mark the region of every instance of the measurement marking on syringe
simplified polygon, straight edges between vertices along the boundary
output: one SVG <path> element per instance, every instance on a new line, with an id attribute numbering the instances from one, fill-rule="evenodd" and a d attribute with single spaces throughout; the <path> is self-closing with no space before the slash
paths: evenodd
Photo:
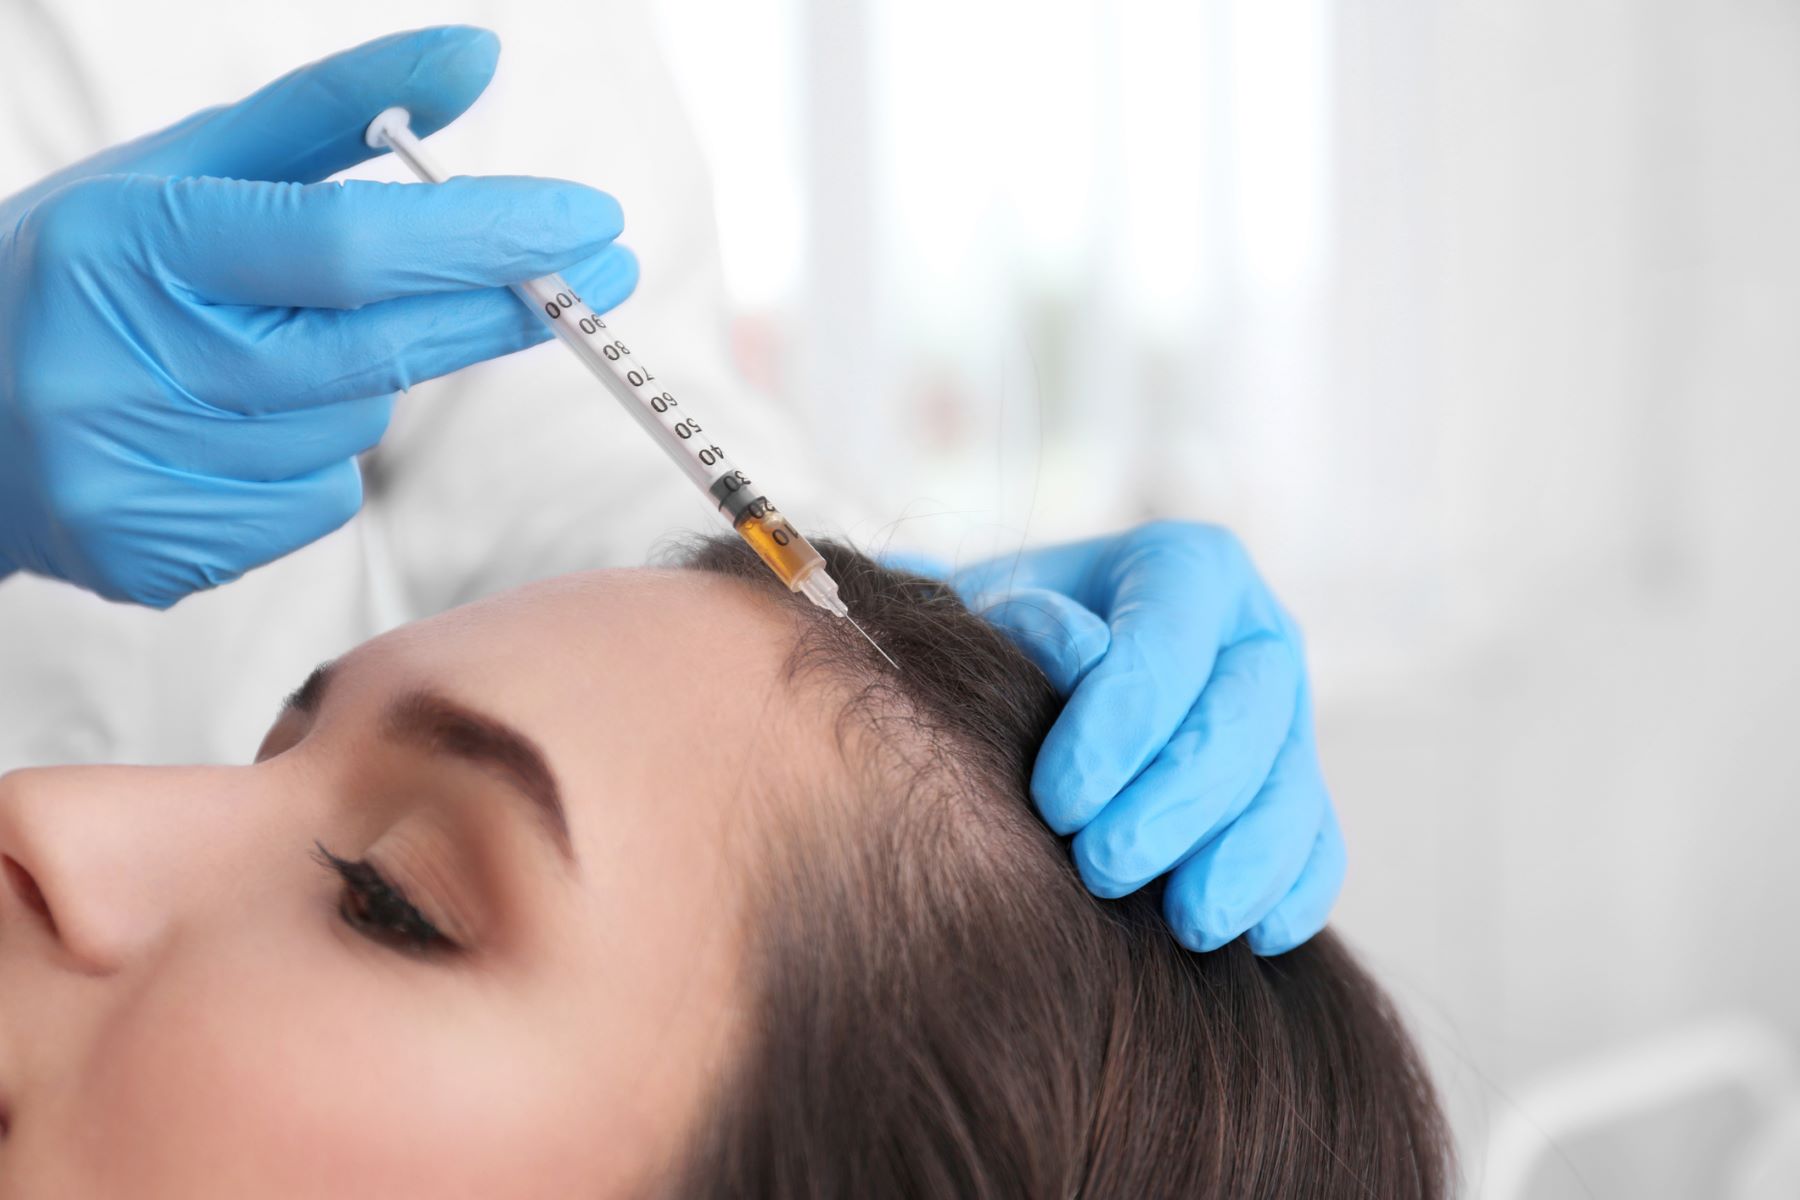
<path id="1" fill-rule="evenodd" d="M 690 415 L 670 413 L 680 404 L 667 388 L 650 394 L 646 389 L 656 381 L 653 373 L 635 361 L 624 342 L 614 336 L 604 320 L 587 307 L 577 292 L 561 289 L 542 302 L 543 311 L 557 330 L 579 331 L 586 343 L 606 360 L 610 373 L 631 387 L 633 399 L 656 415 L 660 424 L 686 443 L 705 432 L 698 420 Z M 691 451 L 700 464 L 708 468 L 707 492 L 734 526 L 746 515 L 759 520 L 777 511 L 767 498 L 749 491 L 754 485 L 745 473 L 731 466 L 726 450 L 714 442 Z M 786 545 L 791 539 L 783 532 L 776 544 Z"/>
<path id="2" fill-rule="evenodd" d="M 835 616 L 847 618 L 850 613 L 821 555 L 730 461 L 719 444 L 699 440 L 705 429 L 690 415 L 670 412 L 679 407 L 669 390 L 648 391 L 656 376 L 635 362 L 628 349 L 580 298 L 562 275 L 549 274 L 510 287 L 535 317 L 539 315 L 670 459 L 731 519 L 732 527 L 786 586 Z M 363 135 L 370 148 L 391 150 L 423 181 L 440 185 L 447 179 L 410 129 L 410 115 L 397 106 L 375 116 Z"/>

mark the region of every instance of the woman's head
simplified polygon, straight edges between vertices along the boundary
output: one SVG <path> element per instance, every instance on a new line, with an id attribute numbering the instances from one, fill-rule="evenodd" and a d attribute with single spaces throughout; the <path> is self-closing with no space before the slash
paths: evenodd
<path id="1" fill-rule="evenodd" d="M 1267 964 L 1232 951 L 1198 960 L 1176 949 L 1148 900 L 1093 902 L 1024 802 L 1023 773 L 1055 702 L 1028 663 L 939 589 L 827 548 L 853 609 L 902 666 L 898 677 L 842 630 L 776 589 L 732 547 L 709 545 L 684 570 L 592 573 L 535 586 L 394 632 L 348 654 L 295 695 L 251 767 L 25 770 L 0 781 L 0 1108 L 0 1196 L 788 1194 L 1146 1194 L 1166 1180 L 1217 1180 L 1218 1194 L 1283 1192 L 1286 1178 L 1319 1179 L 1325 1194 L 1404 1194 L 1395 1172 L 1417 1171 L 1429 1195 L 1441 1143 L 1424 1085 L 1374 991 L 1329 941 Z"/>
<path id="2" fill-rule="evenodd" d="M 886 672 L 856 634 L 790 600 L 802 632 L 789 668 L 796 685 L 830 692 L 844 774 L 821 784 L 789 779 L 803 800 L 775 806 L 759 828 L 769 843 L 770 868 L 757 874 L 742 961 L 755 1000 L 737 1056 L 673 1194 L 866 1197 L 1432 1197 L 1445 1193 L 1450 1149 L 1428 1080 L 1385 998 L 1330 933 L 1279 959 L 1257 959 L 1241 941 L 1204 957 L 1182 949 L 1165 926 L 1154 890 L 1103 903 L 1084 889 L 1063 844 L 1032 813 L 1026 798 L 1031 761 L 1059 707 L 1047 681 L 1009 642 L 937 583 L 880 569 L 863 557 L 827 545 L 824 553 L 854 612 L 901 669 Z M 761 567 L 736 544 L 715 542 L 692 563 L 767 589 Z"/>
<path id="3" fill-rule="evenodd" d="M 678 1150 L 737 1032 L 743 880 L 733 803 L 766 747 L 795 747 L 780 672 L 791 643 L 785 616 L 741 583 L 688 571 L 613 571 L 554 580 L 398 630 L 346 654 L 294 695 L 249 767 L 48 769 L 0 779 L 0 1092 L 12 1126 L 0 1150 L 0 1196 L 557 1196 L 616 1193 Z M 436 941 L 377 890 L 365 897 L 321 860 L 320 847 L 346 861 L 366 861 L 461 949 Z"/>

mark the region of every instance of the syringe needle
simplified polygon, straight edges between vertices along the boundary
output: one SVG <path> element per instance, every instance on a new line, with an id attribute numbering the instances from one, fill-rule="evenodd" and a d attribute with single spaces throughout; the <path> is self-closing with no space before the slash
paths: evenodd
<path id="1" fill-rule="evenodd" d="M 897 664 L 860 624 L 846 614 L 845 619 L 849 621 L 887 663 L 897 672 L 899 668 Z"/>

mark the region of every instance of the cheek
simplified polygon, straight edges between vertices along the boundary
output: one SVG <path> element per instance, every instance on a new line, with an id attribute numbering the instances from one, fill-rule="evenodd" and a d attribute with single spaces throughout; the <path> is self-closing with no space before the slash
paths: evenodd
<path id="1" fill-rule="evenodd" d="M 502 989 L 480 990 L 439 977 L 431 969 L 317 933 L 301 951 L 273 952 L 256 944 L 165 961 L 148 987 L 133 995 L 108 1023 L 74 1098 L 88 1166 L 87 1194 L 150 1196 L 510 1196 L 591 1194 L 604 1168 L 594 1161 L 593 1129 L 548 1079 L 541 1048 L 528 1043 Z"/>

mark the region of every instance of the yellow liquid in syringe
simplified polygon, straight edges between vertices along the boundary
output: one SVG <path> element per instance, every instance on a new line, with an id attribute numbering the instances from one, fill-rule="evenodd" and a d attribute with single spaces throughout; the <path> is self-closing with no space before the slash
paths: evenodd
<path id="1" fill-rule="evenodd" d="M 807 577 L 825 566 L 822 556 L 780 513 L 762 502 L 746 511 L 735 527 L 736 531 L 752 548 L 766 565 L 792 590 L 798 590 Z"/>

